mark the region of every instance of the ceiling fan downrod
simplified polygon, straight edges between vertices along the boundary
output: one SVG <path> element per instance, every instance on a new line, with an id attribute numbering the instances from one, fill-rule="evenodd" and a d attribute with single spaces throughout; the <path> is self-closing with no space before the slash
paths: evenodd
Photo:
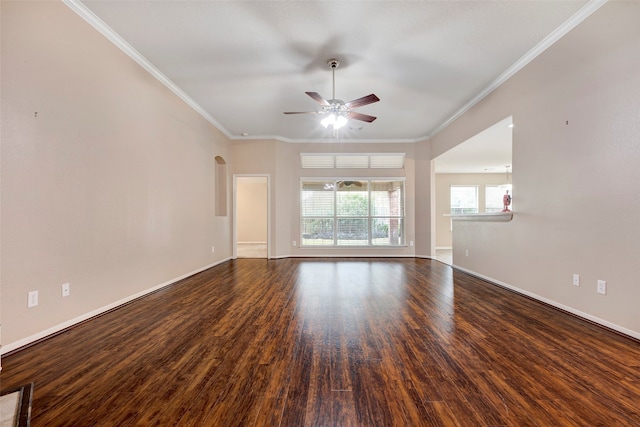
<path id="1" fill-rule="evenodd" d="M 327 63 L 330 67 L 332 71 L 332 80 L 333 84 L 332 89 L 332 99 L 336 99 L 335 96 L 335 70 L 340 64 L 339 60 L 334 58 L 327 60 Z"/>

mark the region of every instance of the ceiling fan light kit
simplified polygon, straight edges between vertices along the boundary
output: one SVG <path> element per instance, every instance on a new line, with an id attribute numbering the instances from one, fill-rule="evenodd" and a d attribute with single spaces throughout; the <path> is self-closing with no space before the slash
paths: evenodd
<path id="1" fill-rule="evenodd" d="M 335 70 L 340 64 L 339 60 L 333 58 L 327 61 L 327 62 L 332 71 L 332 84 L 332 99 L 326 100 L 316 92 L 304 92 L 321 106 L 320 111 L 298 112 L 284 112 L 284 114 L 322 114 L 326 116 L 319 122 L 326 128 L 331 126 L 334 131 L 341 128 L 347 124 L 349 119 L 359 120 L 370 123 L 374 121 L 376 117 L 353 111 L 352 109 L 360 107 L 376 102 L 380 100 L 375 94 L 371 94 L 346 103 L 335 97 Z"/>

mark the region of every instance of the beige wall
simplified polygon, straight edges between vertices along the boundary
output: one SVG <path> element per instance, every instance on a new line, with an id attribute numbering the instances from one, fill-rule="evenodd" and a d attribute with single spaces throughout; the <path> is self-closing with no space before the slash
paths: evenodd
<path id="1" fill-rule="evenodd" d="M 532 63 L 430 141 L 413 144 L 289 144 L 278 141 L 230 141 L 65 6 L 57 2 L 2 2 L 2 129 L 0 302 L 3 352 L 82 317 L 231 256 L 231 226 L 229 216 L 215 217 L 215 155 L 226 159 L 229 173 L 270 174 L 272 257 L 353 255 L 430 256 L 434 178 L 430 160 L 507 116 L 513 114 L 513 183 L 517 190 L 516 217 L 509 223 L 456 223 L 454 262 L 463 268 L 640 338 L 640 288 L 636 266 L 640 236 L 639 168 L 634 160 L 640 158 L 638 94 L 640 90 L 640 34 L 635 17 L 640 16 L 640 2 L 609 2 Z M 391 249 L 301 249 L 291 244 L 299 239 L 299 177 L 333 176 L 334 172 L 299 169 L 300 152 L 340 152 L 407 152 L 405 170 L 337 170 L 341 176 L 406 176 L 406 238 L 415 242 L 415 247 Z M 38 289 L 41 305 L 26 309 L 27 292 Z M 595 293 L 596 279 L 608 280 L 608 295 Z M 60 297 L 60 284 L 71 282 L 71 297 Z M 581 287 L 570 285 L 573 272 L 581 275 Z"/>
<path id="2" fill-rule="evenodd" d="M 270 210 L 269 215 L 271 219 L 269 225 L 268 235 L 272 236 L 269 245 L 269 252 L 268 257 L 274 257 L 278 252 L 276 235 L 281 232 L 282 226 L 281 227 L 282 219 L 276 217 L 276 212 L 279 212 L 278 205 L 279 197 L 277 166 L 276 161 L 278 141 L 270 140 L 238 140 L 233 142 L 232 147 L 232 174 L 261 174 L 270 176 L 269 186 L 270 200 Z"/>
<path id="3" fill-rule="evenodd" d="M 343 143 L 337 144 L 293 144 L 270 140 L 266 141 L 248 141 L 234 142 L 234 173 L 269 173 L 273 177 L 272 202 L 272 242 L 273 257 L 302 256 L 414 256 L 416 247 L 388 248 L 340 248 L 320 249 L 300 248 L 300 211 L 299 198 L 301 177 L 396 177 L 405 178 L 406 241 L 416 241 L 416 189 L 415 158 L 416 144 L 382 144 Z M 315 152 L 338 153 L 352 153 L 405 152 L 406 156 L 404 169 L 302 169 L 300 165 L 300 153 L 317 153 Z M 425 245 L 429 246 L 430 233 L 424 233 L 426 241 Z M 293 240 L 297 245 L 293 247 Z"/>
<path id="4" fill-rule="evenodd" d="M 266 243 L 268 236 L 268 214 L 267 210 L 268 204 L 268 186 L 266 177 L 238 177 L 236 187 L 236 200 L 237 212 L 236 216 L 237 224 L 237 243 Z"/>
<path id="5" fill-rule="evenodd" d="M 435 174 L 435 199 L 436 247 L 443 248 L 452 248 L 451 218 L 444 215 L 450 215 L 450 187 L 453 185 L 466 185 L 478 187 L 478 192 L 479 212 L 485 212 L 485 186 L 490 185 L 499 185 L 506 184 L 506 174 Z"/>
<path id="6" fill-rule="evenodd" d="M 506 223 L 455 222 L 454 227 L 454 264 L 492 279 L 626 333 L 640 337 L 640 285 L 638 263 L 640 248 L 640 169 L 637 164 L 640 157 L 640 54 L 640 2 L 609 2 L 481 102 L 432 139 L 432 158 L 507 116 L 513 114 L 513 186 L 517 189 L 514 220 Z M 599 278 L 608 282 L 608 295 L 596 294 L 596 283 Z M 581 287 L 572 286 L 573 273 L 580 274 Z M 469 249 L 469 256 L 464 256 L 464 249 Z"/>
<path id="7" fill-rule="evenodd" d="M 232 158 L 228 139 L 61 2 L 2 2 L 2 110 L 1 311 L 3 352 L 40 335 L 191 272 L 231 257 L 230 217 L 215 217 L 214 157 Z M 27 293 L 39 290 L 39 306 L 27 310 Z M 61 284 L 70 282 L 71 296 L 61 298 Z"/>

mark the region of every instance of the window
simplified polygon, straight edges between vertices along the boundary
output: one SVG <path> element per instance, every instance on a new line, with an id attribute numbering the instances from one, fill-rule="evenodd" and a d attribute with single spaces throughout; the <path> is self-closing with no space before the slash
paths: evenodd
<path id="1" fill-rule="evenodd" d="M 507 191 L 508 191 L 511 196 L 512 193 L 510 185 L 487 185 L 485 188 L 485 206 L 486 204 L 485 212 L 489 213 L 496 212 L 501 212 L 504 208 L 504 202 L 503 198 Z M 511 209 L 513 208 L 512 204 L 508 207 Z"/>
<path id="2" fill-rule="evenodd" d="M 450 197 L 451 215 L 462 214 L 478 213 L 478 190 L 477 186 L 458 186 L 452 185 L 450 188 Z"/>
<path id="3" fill-rule="evenodd" d="M 341 179 L 336 180 L 302 180 L 301 181 L 301 246 L 404 246 L 404 180 L 370 180 Z"/>
<path id="4" fill-rule="evenodd" d="M 357 168 L 361 169 L 368 168 L 376 169 L 387 168 L 395 168 L 400 169 L 404 168 L 405 153 L 381 153 L 369 154 L 347 153 L 338 154 L 310 153 L 301 153 L 301 167 L 305 169 L 318 168 L 332 169 L 339 168 Z"/>
<path id="5" fill-rule="evenodd" d="M 503 202 L 503 198 L 504 192 L 502 186 L 494 185 L 486 185 L 485 188 L 485 212 L 488 213 L 501 212 L 504 207 Z"/>

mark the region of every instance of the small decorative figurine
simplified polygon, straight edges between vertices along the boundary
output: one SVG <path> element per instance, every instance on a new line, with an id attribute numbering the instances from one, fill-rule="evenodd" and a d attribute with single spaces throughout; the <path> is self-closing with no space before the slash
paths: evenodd
<path id="1" fill-rule="evenodd" d="M 504 210 L 503 208 L 502 212 L 510 212 L 512 211 L 509 209 L 509 207 L 511 203 L 511 195 L 509 194 L 509 190 L 506 190 L 506 194 L 503 196 L 503 200 Z"/>

